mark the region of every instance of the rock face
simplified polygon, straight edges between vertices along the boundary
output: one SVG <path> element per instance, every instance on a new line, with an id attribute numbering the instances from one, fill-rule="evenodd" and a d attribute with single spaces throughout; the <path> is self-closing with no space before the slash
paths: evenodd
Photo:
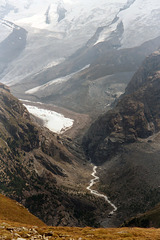
<path id="1" fill-rule="evenodd" d="M 124 95 L 120 99 L 115 108 L 111 110 L 104 115 L 98 118 L 92 125 L 86 134 L 83 139 L 83 145 L 87 155 L 95 164 L 100 165 L 99 176 L 101 176 L 101 182 L 99 187 L 108 195 L 118 208 L 117 215 L 117 219 L 126 219 L 136 214 L 145 212 L 160 202 L 160 193 L 159 189 L 160 181 L 159 155 L 160 149 L 160 118 L 159 114 L 160 110 L 160 50 L 151 55 L 146 59 L 129 84 Z"/>
<path id="2" fill-rule="evenodd" d="M 144 64 L 142 66 L 134 76 L 128 86 L 124 95 L 113 110 L 111 110 L 106 114 L 101 117 L 93 124 L 84 138 L 84 145 L 86 149 L 87 153 L 92 159 L 95 163 L 101 163 L 106 161 L 108 157 L 112 156 L 118 148 L 122 147 L 122 145 L 134 142 L 140 138 L 144 139 L 159 131 L 160 129 L 160 117 L 159 119 L 160 101 L 159 97 L 160 95 L 160 52 L 157 51 L 145 60 Z"/>
<path id="3" fill-rule="evenodd" d="M 127 93 L 125 94 L 129 94 L 134 92 L 147 83 L 151 82 L 153 81 L 151 81 L 156 73 L 158 74 L 159 73 L 160 65 L 160 49 L 159 51 L 155 51 L 153 54 L 146 58 L 143 64 L 135 74 L 130 82 L 127 87 L 125 92 Z"/>
<path id="4" fill-rule="evenodd" d="M 26 108 L 22 105 L 20 101 L 11 95 L 7 87 L 0 85 L 0 192 L 16 200 L 26 206 L 30 211 L 41 219 L 46 223 L 50 225 L 61 225 L 76 226 L 95 225 L 95 213 L 93 213 L 96 208 L 96 206 L 91 199 L 85 197 L 86 192 L 84 187 L 86 180 L 88 170 L 88 178 L 90 178 L 90 169 L 85 161 L 73 155 L 64 145 L 62 139 L 45 128 L 41 128 L 30 120 L 30 116 Z M 83 178 L 84 168 L 86 173 Z"/>

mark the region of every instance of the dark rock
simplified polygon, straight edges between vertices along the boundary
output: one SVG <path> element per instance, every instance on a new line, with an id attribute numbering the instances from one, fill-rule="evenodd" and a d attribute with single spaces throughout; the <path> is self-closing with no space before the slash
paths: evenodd
<path id="1" fill-rule="evenodd" d="M 92 158 L 95 163 L 100 163 L 106 161 L 106 157 L 107 158 L 115 154 L 115 153 L 119 148 L 123 148 L 124 144 L 132 143 L 136 141 L 140 138 L 144 139 L 159 131 L 160 129 L 160 117 L 159 119 L 160 106 L 160 52 L 156 52 L 149 57 L 144 63 L 143 67 L 137 72 L 129 84 L 123 97 L 118 103 L 116 107 L 101 117 L 95 122 L 92 125 L 85 136 L 83 140 L 83 145 L 85 149 L 87 154 Z M 148 72 L 146 73 L 145 69 L 148 69 Z"/>

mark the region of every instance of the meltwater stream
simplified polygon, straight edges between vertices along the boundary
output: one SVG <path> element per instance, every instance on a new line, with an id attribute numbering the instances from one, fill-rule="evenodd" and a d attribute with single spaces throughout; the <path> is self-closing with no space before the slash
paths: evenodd
<path id="1" fill-rule="evenodd" d="M 107 196 L 99 193 L 95 190 L 92 190 L 91 188 L 99 179 L 98 175 L 97 177 L 96 175 L 97 171 L 95 170 L 97 170 L 97 166 L 94 166 L 93 169 L 93 171 L 91 175 L 95 178 L 91 179 L 91 180 L 89 185 L 86 189 L 90 191 L 92 195 L 93 194 L 97 196 L 102 197 L 103 197 L 108 204 L 112 206 L 113 210 L 109 213 L 109 215 L 113 215 L 115 211 L 116 212 L 117 211 L 117 207 L 109 200 Z"/>

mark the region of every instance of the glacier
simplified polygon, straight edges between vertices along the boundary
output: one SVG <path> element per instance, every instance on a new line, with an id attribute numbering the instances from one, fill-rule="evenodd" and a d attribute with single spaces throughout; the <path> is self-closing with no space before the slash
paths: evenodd
<path id="1" fill-rule="evenodd" d="M 2 82 L 11 86 L 40 73 L 42 71 L 64 61 L 87 43 L 94 35 L 99 28 L 102 28 L 98 35 L 97 39 L 93 43 L 91 47 L 103 42 L 108 41 L 117 30 L 120 23 L 122 27 L 122 33 L 118 36 L 120 44 L 119 48 L 129 48 L 137 46 L 149 40 L 160 36 L 160 5 L 159 0 L 107 0 L 80 0 L 45 0 L 23 0 L 19 2 L 16 0 L 4 0 L 0 2 L 0 19 L 10 21 L 23 28 L 28 32 L 26 46 L 19 56 L 7 66 L 1 78 Z M 1 36 L 0 41 L 3 41 L 7 37 L 11 30 L 6 28 L 0 22 L 0 26 Z M 60 19 L 60 14 L 59 9 L 63 10 L 63 15 Z"/>
<path id="2" fill-rule="evenodd" d="M 26 104 L 24 104 L 24 105 L 30 113 L 39 118 L 43 121 L 43 125 L 53 132 L 56 133 L 61 134 L 68 130 L 69 129 L 73 126 L 74 120 L 69 118 L 64 117 L 62 114 L 57 113 L 57 112 L 45 109 L 30 105 Z"/>

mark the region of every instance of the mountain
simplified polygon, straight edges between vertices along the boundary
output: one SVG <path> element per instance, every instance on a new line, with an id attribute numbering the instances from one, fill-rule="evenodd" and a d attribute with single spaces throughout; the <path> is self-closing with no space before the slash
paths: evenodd
<path id="1" fill-rule="evenodd" d="M 20 51 L 18 56 L 10 55 L 14 57 L 9 65 L 2 62 L 1 81 L 10 85 L 14 95 L 20 98 L 54 104 L 82 113 L 86 113 L 94 117 L 109 110 L 110 106 L 124 91 L 126 86 L 133 75 L 147 55 L 156 50 L 159 46 L 159 38 L 160 34 L 159 25 L 159 12 L 160 10 L 158 0 L 151 1 L 131 0 L 106 1 L 102 0 L 100 2 L 87 0 L 87 1 L 53 1 L 23 1 L 19 4 L 12 0 L 1 3 L 0 13 L 4 35 L 2 44 L 6 43 L 6 31 L 4 31 L 5 21 L 12 22 L 21 29 L 25 29 L 27 35 L 22 42 L 25 46 Z"/>
<path id="2" fill-rule="evenodd" d="M 160 104 L 159 100 L 160 90 L 159 85 L 160 77 L 159 73 L 160 67 L 160 51 L 156 51 L 148 57 L 146 59 L 138 71 L 137 71 L 128 85 L 125 93 L 120 99 L 115 107 L 102 116 L 101 116 L 93 123 L 83 139 L 83 145 L 87 155 L 96 164 L 100 166 L 98 175 L 101 176 L 101 182 L 99 186 L 112 200 L 117 205 L 119 205 L 117 212 L 117 219 L 126 219 L 130 216 L 146 211 L 160 202 L 160 196 L 159 187 L 160 181 L 159 174 L 160 170 L 159 165 L 159 144 L 160 139 L 159 110 Z"/>
<path id="3" fill-rule="evenodd" d="M 0 159 L 1 163 L 0 186 L 0 192 L 23 204 L 34 214 L 46 223 L 51 225 L 76 226 L 118 226 L 127 218 L 148 210 L 160 201 L 159 183 L 159 140 L 159 70 L 160 54 L 159 50 L 160 42 L 159 16 L 160 8 L 158 0 L 150 0 L 144 1 L 140 0 L 94 1 L 89 0 L 85 1 L 60 0 L 52 1 L 24 0 L 19 3 L 13 0 L 6 0 L 0 2 L 0 29 L 2 33 L 0 40 L 0 80 L 9 85 L 10 89 L 1 84 L 0 89 Z M 17 98 L 36 102 L 48 104 L 55 105 L 88 115 L 94 120 L 102 113 L 106 113 L 98 118 L 87 131 L 83 139 L 83 150 L 79 144 L 81 132 L 76 135 L 74 140 L 67 136 L 59 136 L 32 122 L 30 114 L 22 103 L 10 93 L 10 90 Z M 86 157 L 98 166 L 97 173 L 101 181 L 96 183 L 96 188 L 108 196 L 119 209 L 110 217 L 110 208 L 102 199 L 88 193 L 87 188 L 93 175 L 92 168 Z M 155 50 L 158 50 L 151 55 L 143 62 L 145 58 Z M 115 102 L 119 102 L 112 110 L 111 107 Z"/>
<path id="4" fill-rule="evenodd" d="M 118 49 L 116 50 L 107 43 L 101 43 L 91 48 L 86 47 L 82 49 L 61 64 L 51 68 L 25 80 L 20 83 L 14 85 L 12 88 L 13 93 L 20 98 L 24 97 L 30 100 L 39 101 L 52 104 L 56 104 L 59 106 L 70 109 L 77 112 L 86 113 L 95 117 L 100 114 L 106 112 L 110 107 L 111 103 L 121 95 L 130 79 L 143 61 L 143 59 L 160 46 L 160 38 L 159 38 L 146 42 L 140 46 L 126 49 Z M 81 66 L 80 70 L 74 67 Z M 41 85 L 35 85 L 41 81 Z M 49 81 L 46 83 L 46 78 Z"/>
<path id="5" fill-rule="evenodd" d="M 87 42 L 89 38 L 93 36 L 98 26 L 111 21 L 113 14 L 116 14 L 123 5 L 125 0 L 113 3 L 111 1 L 107 3 L 103 0 L 101 0 L 100 4 L 96 1 L 87 0 L 89 1 L 63 1 L 59 0 L 53 1 L 49 0 L 45 1 L 30 1 L 23 0 L 20 4 L 15 1 L 8 0 L 1 3 L 0 6 L 0 17 L 2 21 L 4 35 L 3 39 L 6 35 L 4 28 L 3 20 L 7 20 L 16 24 L 20 27 L 25 29 L 28 32 L 26 48 L 21 54 L 20 58 L 16 59 L 5 73 L 6 76 L 4 81 L 9 82 L 13 80 L 8 76 L 12 73 L 14 76 L 14 82 L 22 80 L 24 77 L 29 76 L 49 67 L 57 64 L 73 53 Z M 27 68 L 23 68 L 23 73 L 18 66 L 22 61 Z"/>
<path id="6" fill-rule="evenodd" d="M 159 127 L 159 118 L 158 114 L 159 110 L 159 86 L 158 88 L 159 80 L 160 58 L 159 50 L 148 57 L 144 62 L 141 68 L 137 71 L 128 85 L 125 93 L 122 98 L 114 109 L 109 111 L 109 112 L 101 117 L 93 124 L 88 132 L 86 140 L 87 145 L 88 153 L 96 163 L 105 161 L 105 157 L 110 156 L 110 153 L 119 146 L 129 143 L 136 142 L 139 138 L 144 139 L 156 133 L 160 130 Z M 103 150 L 103 143 L 104 145 L 104 150 L 101 155 L 95 151 Z"/>
<path id="7" fill-rule="evenodd" d="M 0 192 L 19 202 L 29 209 L 31 213 L 37 216 L 47 224 L 51 225 L 72 226 L 98 226 L 102 215 L 102 210 L 107 213 L 109 211 L 108 206 L 103 207 L 103 199 L 98 199 L 88 193 L 87 187 L 91 178 L 92 168 L 85 158 L 83 152 L 76 142 L 73 142 L 72 139 L 63 138 L 51 132 L 47 128 L 39 127 L 36 123 L 32 123 L 29 113 L 19 100 L 11 94 L 9 88 L 0 83 L 0 171 Z"/>

